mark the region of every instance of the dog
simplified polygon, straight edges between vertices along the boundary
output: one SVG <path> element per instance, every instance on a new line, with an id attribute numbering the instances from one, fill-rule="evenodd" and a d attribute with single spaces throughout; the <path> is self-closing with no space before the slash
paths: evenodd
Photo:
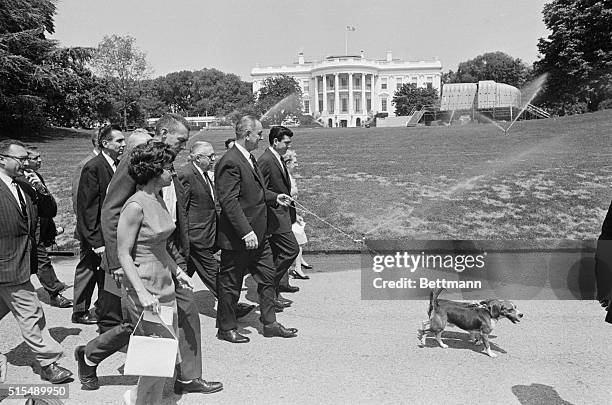
<path id="1" fill-rule="evenodd" d="M 429 320 L 422 322 L 422 329 L 417 330 L 417 335 L 419 342 L 419 346 L 424 346 L 426 337 L 428 332 L 433 332 L 440 347 L 445 348 L 449 347 L 441 340 L 441 333 L 450 323 L 470 333 L 470 338 L 475 344 L 484 343 L 484 348 L 483 352 L 492 358 L 498 356 L 490 350 L 489 336 L 498 321 L 504 317 L 508 319 L 514 324 L 519 322 L 523 315 L 512 302 L 496 299 L 483 300 L 477 303 L 460 302 L 448 300 L 437 299 L 443 289 L 431 291 L 428 312 Z"/>

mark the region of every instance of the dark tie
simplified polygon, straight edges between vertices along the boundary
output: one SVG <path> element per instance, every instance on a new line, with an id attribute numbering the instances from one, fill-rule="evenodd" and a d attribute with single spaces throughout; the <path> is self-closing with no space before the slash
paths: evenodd
<path id="1" fill-rule="evenodd" d="M 287 180 L 288 182 L 289 180 L 289 175 L 288 170 L 286 166 L 284 159 L 283 160 L 281 156 L 281 160 L 284 171 L 285 176 Z"/>
<path id="2" fill-rule="evenodd" d="M 209 177 L 207 172 L 203 172 L 204 176 L 211 193 L 211 198 L 212 196 L 213 202 L 215 200 L 214 195 L 212 183 Z"/>
<path id="3" fill-rule="evenodd" d="M 257 162 L 255 158 L 251 153 L 250 155 L 250 159 L 253 165 L 253 168 L 255 172 L 258 172 L 258 167 Z"/>
<path id="4" fill-rule="evenodd" d="M 23 214 L 27 219 L 28 215 L 27 212 L 27 208 L 25 202 L 23 198 L 21 189 L 17 183 L 13 181 L 13 185 L 15 186 L 17 192 L 19 203 Z"/>

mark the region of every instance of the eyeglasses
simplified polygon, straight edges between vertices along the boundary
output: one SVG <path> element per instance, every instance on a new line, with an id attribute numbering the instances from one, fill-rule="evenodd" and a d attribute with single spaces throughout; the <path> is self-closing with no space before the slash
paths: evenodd
<path id="1" fill-rule="evenodd" d="M 202 154 L 197 155 L 198 158 L 202 157 L 206 157 L 211 160 L 215 158 L 216 157 L 216 153 L 212 153 L 208 155 L 204 155 Z"/>
<path id="2" fill-rule="evenodd" d="M 31 159 L 27 156 L 23 157 L 19 157 L 10 155 L 0 154 L 0 156 L 11 158 L 20 162 L 20 163 L 24 163 Z"/>

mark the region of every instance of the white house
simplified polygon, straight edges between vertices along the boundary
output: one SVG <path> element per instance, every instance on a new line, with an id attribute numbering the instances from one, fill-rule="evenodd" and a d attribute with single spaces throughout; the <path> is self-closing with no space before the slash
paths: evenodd
<path id="1" fill-rule="evenodd" d="M 440 61 L 404 61 L 392 58 L 392 53 L 388 51 L 385 60 L 366 59 L 363 50 L 360 55 L 329 56 L 321 61 L 306 61 L 302 52 L 298 54 L 298 61 L 290 65 L 259 67 L 252 68 L 253 90 L 256 95 L 265 78 L 283 74 L 294 77 L 300 83 L 303 94 L 304 113 L 311 115 L 330 127 L 357 127 L 362 125 L 370 116 L 379 112 L 387 112 L 391 117 L 395 116 L 392 101 L 395 91 L 405 83 L 411 83 L 419 87 L 435 88 L 440 92 L 441 85 L 442 65 Z"/>

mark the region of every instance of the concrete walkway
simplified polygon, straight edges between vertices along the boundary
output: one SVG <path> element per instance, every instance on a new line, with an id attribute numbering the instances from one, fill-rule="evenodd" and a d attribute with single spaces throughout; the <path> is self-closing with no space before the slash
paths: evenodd
<path id="1" fill-rule="evenodd" d="M 449 349 L 440 349 L 431 338 L 425 348 L 417 347 L 416 330 L 426 315 L 427 302 L 423 301 L 361 301 L 360 294 L 360 256 L 320 256 L 308 257 L 315 267 L 310 280 L 292 282 L 301 288 L 301 292 L 285 295 L 296 302 L 278 317 L 285 326 L 299 328 L 299 337 L 292 339 L 264 338 L 255 311 L 241 322 L 241 332 L 252 338 L 249 344 L 236 345 L 215 339 L 214 301 L 199 279 L 196 284 L 196 295 L 201 314 L 204 378 L 225 383 L 224 392 L 208 395 L 194 394 L 175 396 L 167 383 L 164 404 L 371 404 L 597 404 L 612 403 L 610 368 L 612 358 L 610 346 L 612 326 L 603 322 L 604 312 L 595 301 L 521 301 L 516 303 L 525 316 L 524 321 L 516 325 L 504 320 L 495 329 L 492 340 L 497 358 L 490 358 L 466 341 L 467 334 L 456 328 L 444 333 Z M 135 377 L 122 377 L 119 372 L 126 355 L 119 353 L 108 359 L 98 369 L 102 388 L 94 392 L 81 391 L 78 381 L 69 384 L 70 399 L 62 401 L 67 404 L 121 404 L 122 393 L 137 382 Z M 14 319 L 9 315 L 0 322 L 0 352 L 7 353 L 10 362 L 8 383 L 41 383 L 40 378 L 32 372 L 33 357 L 23 343 Z M 96 336 L 96 327 L 70 324 L 71 309 L 59 309 L 43 304 L 52 335 L 61 342 L 67 356 L 61 363 L 76 373 L 76 363 L 73 357 L 74 348 Z M 76 260 L 55 260 L 59 278 L 71 284 Z M 247 299 L 256 297 L 254 286 L 249 283 L 249 292 L 245 291 Z M 16 400 L 3 399 L 3 403 L 23 403 L 24 399 Z M 47 300 L 46 293 L 40 292 L 41 299 Z M 72 296 L 72 288 L 65 295 Z"/>

